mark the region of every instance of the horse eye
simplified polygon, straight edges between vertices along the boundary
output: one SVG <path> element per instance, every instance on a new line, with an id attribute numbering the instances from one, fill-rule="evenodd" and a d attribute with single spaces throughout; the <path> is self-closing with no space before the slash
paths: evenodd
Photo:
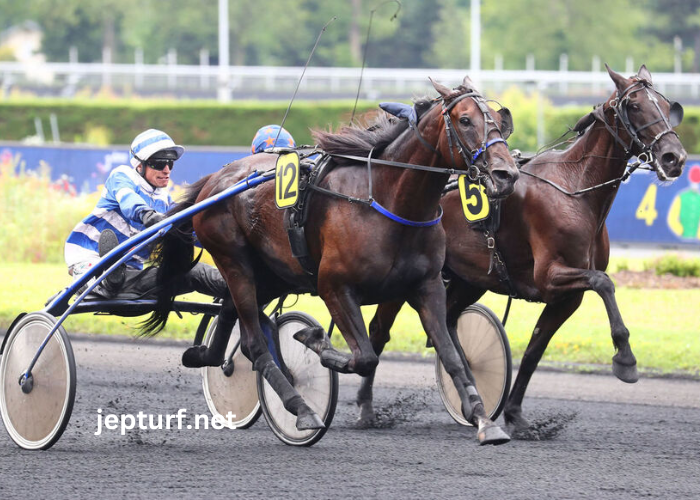
<path id="1" fill-rule="evenodd" d="M 471 125 L 471 120 L 466 116 L 462 116 L 459 120 L 460 123 L 466 126 Z"/>
<path id="2" fill-rule="evenodd" d="M 629 108 L 634 111 L 638 111 L 640 108 L 640 106 L 636 103 L 630 103 Z"/>

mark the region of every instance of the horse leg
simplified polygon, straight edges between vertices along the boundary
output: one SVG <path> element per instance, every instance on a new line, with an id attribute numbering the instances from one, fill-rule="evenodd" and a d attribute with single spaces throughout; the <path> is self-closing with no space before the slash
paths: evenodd
<path id="1" fill-rule="evenodd" d="M 613 282 L 605 272 L 598 270 L 570 268 L 557 265 L 551 266 L 545 284 L 545 291 L 543 295 L 546 303 L 555 302 L 562 293 L 581 292 L 587 290 L 593 290 L 602 298 L 609 318 L 613 343 L 617 352 L 613 357 L 613 373 L 621 380 L 628 383 L 635 383 L 638 379 L 636 360 L 629 343 L 629 331 L 623 321 L 614 296 L 615 288 Z"/>
<path id="2" fill-rule="evenodd" d="M 217 326 L 213 333 L 213 337 L 210 347 L 203 345 L 191 346 L 183 353 L 182 360 L 183 366 L 190 368 L 198 368 L 206 366 L 216 366 L 220 365 L 224 362 L 225 352 L 231 333 L 237 319 L 237 314 L 230 295 L 227 294 L 223 301 L 221 309 L 217 319 Z"/>
<path id="3" fill-rule="evenodd" d="M 342 373 L 356 373 L 362 376 L 368 376 L 373 372 L 378 363 L 378 358 L 369 341 L 358 299 L 348 287 L 342 286 L 335 287 L 329 286 L 319 286 L 319 295 L 324 300 L 333 320 L 342 334 L 352 352 L 352 356 L 334 349 L 322 328 L 314 327 L 308 328 L 296 333 L 294 337 L 319 355 L 323 366 Z"/>
<path id="4" fill-rule="evenodd" d="M 546 305 L 539 318 L 528 345 L 525 351 L 514 383 L 504 409 L 504 417 L 508 426 L 517 432 L 527 430 L 530 426 L 529 422 L 522 416 L 522 403 L 528 384 L 552 337 L 561 326 L 578 308 L 584 295 L 579 293 L 558 302 Z"/>
<path id="5" fill-rule="evenodd" d="M 396 301 L 379 305 L 375 314 L 369 325 L 369 339 L 375 354 L 379 357 L 390 338 L 390 330 L 400 310 L 405 301 Z M 373 397 L 373 386 L 376 370 L 375 368 L 369 375 L 362 377 L 360 388 L 357 394 L 356 402 L 360 410 L 359 422 L 368 423 L 375 419 L 375 414 L 372 403 Z"/>
<path id="6" fill-rule="evenodd" d="M 477 436 L 481 445 L 488 444 L 502 444 L 507 442 L 511 439 L 502 429 L 488 418 L 485 412 L 483 403 L 472 380 L 469 368 L 462 363 L 446 325 L 446 291 L 441 279 L 437 277 L 424 283 L 414 294 L 409 303 L 418 313 L 424 329 L 429 336 L 443 365 L 453 381 L 462 402 L 462 413 L 468 421 L 478 428 Z"/>
<path id="7" fill-rule="evenodd" d="M 610 323 L 612 340 L 617 352 L 613 357 L 613 372 L 617 378 L 627 383 L 633 383 L 637 382 L 639 377 L 636 365 L 636 359 L 631 349 L 629 342 L 629 331 L 625 325 L 615 298 L 615 289 L 614 284 L 607 274 L 601 271 L 589 271 L 593 275 L 590 279 L 592 289 L 598 293 L 604 302 Z"/>
<path id="8" fill-rule="evenodd" d="M 228 266 L 226 278 L 238 313 L 241 333 L 241 352 L 252 361 L 254 370 L 260 372 L 280 398 L 285 409 L 297 417 L 296 428 L 300 430 L 325 428 L 324 424 L 318 416 L 305 402 L 275 362 L 268 348 L 260 322 L 260 315 L 255 290 L 255 282 L 252 278 L 251 268 Z M 240 257 L 239 262 L 244 259 Z"/>

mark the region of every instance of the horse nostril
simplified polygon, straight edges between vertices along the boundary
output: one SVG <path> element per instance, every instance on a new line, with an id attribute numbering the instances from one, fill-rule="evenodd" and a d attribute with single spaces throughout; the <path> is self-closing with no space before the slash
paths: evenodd
<path id="1" fill-rule="evenodd" d="M 675 153 L 668 152 L 663 154 L 661 158 L 663 163 L 670 166 L 674 166 L 679 163 L 679 158 L 677 157 Z"/>
<path id="2" fill-rule="evenodd" d="M 499 182 L 506 183 L 511 183 L 516 181 L 519 175 L 518 171 L 511 172 L 507 170 L 503 169 L 492 170 L 492 173 L 494 180 Z"/>

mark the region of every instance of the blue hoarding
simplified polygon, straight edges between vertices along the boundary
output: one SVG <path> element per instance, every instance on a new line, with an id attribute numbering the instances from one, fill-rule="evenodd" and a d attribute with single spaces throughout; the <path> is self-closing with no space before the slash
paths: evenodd
<path id="1" fill-rule="evenodd" d="M 647 243 L 683 247 L 700 250 L 700 160 L 696 158 L 688 160 L 681 176 L 672 183 L 660 183 L 655 173 L 647 171 L 636 171 L 620 188 L 607 220 L 607 224 L 611 241 L 622 243 Z"/>
<path id="2" fill-rule="evenodd" d="M 41 147 L 0 143 L 0 164 L 12 163 L 16 170 L 36 171 L 49 167 L 52 180 L 64 183 L 67 190 L 74 190 L 77 194 L 94 192 L 102 185 L 113 168 L 123 164 L 128 164 L 130 149 L 126 146 L 117 146 L 106 148 L 91 148 L 71 146 Z M 213 172 L 230 162 L 248 155 L 250 151 L 246 148 L 219 149 L 190 147 L 176 165 L 172 175 L 173 181 L 178 184 L 194 182 L 203 176 Z"/>
<path id="3" fill-rule="evenodd" d="M 611 241 L 618 243 L 656 244 L 700 250 L 700 158 L 689 159 L 681 177 L 672 183 L 660 183 L 654 173 L 646 171 L 637 171 L 621 186 L 607 220 Z M 112 168 L 128 162 L 128 147 L 90 148 L 71 146 L 40 147 L 5 143 L 0 143 L 0 165 L 13 165 L 16 170 L 33 171 L 49 167 L 52 178 L 61 189 L 78 194 L 94 192 L 101 186 Z M 190 147 L 177 163 L 173 173 L 173 180 L 177 183 L 191 183 L 233 161 L 249 154 L 248 148 L 200 148 Z"/>

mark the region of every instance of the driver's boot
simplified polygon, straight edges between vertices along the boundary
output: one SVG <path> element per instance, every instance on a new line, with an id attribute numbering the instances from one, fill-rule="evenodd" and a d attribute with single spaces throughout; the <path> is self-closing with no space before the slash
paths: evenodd
<path id="1" fill-rule="evenodd" d="M 118 294 L 125 280 L 126 272 L 126 266 L 123 262 L 96 287 L 95 292 L 102 296 L 112 297 Z M 98 248 L 99 256 L 102 258 L 120 244 L 115 233 L 110 229 L 105 229 L 100 233 L 100 237 L 98 241 Z"/>

